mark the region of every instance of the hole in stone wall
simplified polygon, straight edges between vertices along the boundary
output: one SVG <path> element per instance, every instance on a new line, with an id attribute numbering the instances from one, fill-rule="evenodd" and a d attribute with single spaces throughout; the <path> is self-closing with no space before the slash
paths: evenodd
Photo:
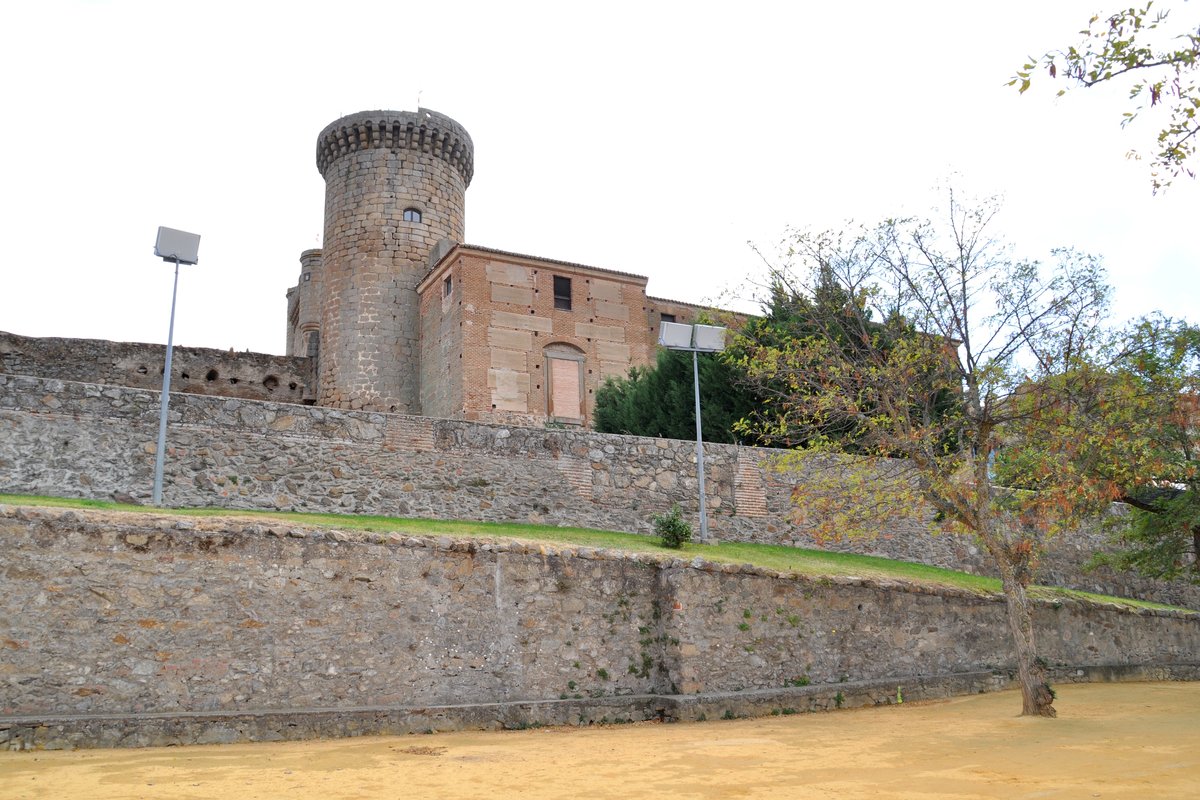
<path id="1" fill-rule="evenodd" d="M 144 365 L 142 365 L 136 368 L 136 373 L 144 375 L 148 373 L 148 368 Z"/>
<path id="2" fill-rule="evenodd" d="M 231 385 L 235 385 L 239 383 L 239 379 L 235 377 L 231 378 L 229 378 L 229 382 Z"/>
<path id="3" fill-rule="evenodd" d="M 289 383 L 288 387 L 290 391 L 295 391 L 298 387 L 297 383 L 293 382 L 289 382 Z"/>
<path id="4" fill-rule="evenodd" d="M 212 382 L 216 380 L 219 376 L 218 371 L 214 369 L 210 369 L 205 376 L 206 381 Z"/>
<path id="5" fill-rule="evenodd" d="M 267 390 L 268 392 L 272 392 L 279 386 L 279 379 L 273 375 L 267 375 L 263 380 L 263 385 Z"/>
<path id="6" fill-rule="evenodd" d="M 186 372 L 181 372 L 180 377 L 183 379 L 190 379 L 190 375 Z"/>

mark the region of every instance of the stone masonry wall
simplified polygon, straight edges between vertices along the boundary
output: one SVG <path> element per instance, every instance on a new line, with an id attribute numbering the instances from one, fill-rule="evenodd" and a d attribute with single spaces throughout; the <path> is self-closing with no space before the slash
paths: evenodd
<path id="1" fill-rule="evenodd" d="M 894 583 L 847 579 L 812 579 L 760 569 L 588 548 L 558 549 L 512 542 L 326 531 L 245 521 L 0 507 L 0 534 L 5 541 L 0 615 L 0 734 L 33 719 L 78 715 L 313 713 L 333 710 L 527 703 L 525 723 L 548 719 L 554 703 L 640 696 L 764 692 L 804 683 L 842 692 L 872 681 L 886 686 L 881 703 L 903 686 L 906 695 L 936 677 L 1013 669 L 1002 599 Z M 1107 606 L 1068 602 L 1036 606 L 1040 650 L 1055 670 L 1142 665 L 1187 667 L 1200 661 L 1200 614 L 1170 611 L 1130 611 Z"/>
<path id="2" fill-rule="evenodd" d="M 320 405 L 342 408 L 420 414 L 420 327 L 417 285 L 428 271 L 430 254 L 441 240 L 463 241 L 465 192 L 473 173 L 473 145 L 465 130 L 450 118 L 425 110 L 414 112 L 376 111 L 354 114 L 329 124 L 317 139 L 317 165 L 326 182 L 321 295 Z M 419 221 L 404 218 L 410 208 L 420 213 Z"/>
<path id="3" fill-rule="evenodd" d="M 161 390 L 166 347 L 160 344 L 122 343 L 104 340 L 26 337 L 0 331 L 0 374 L 33 375 L 54 379 L 116 385 Z M 196 394 L 298 403 L 304 399 L 306 383 L 310 382 L 306 358 L 177 346 L 173 354 L 171 391 Z"/>
<path id="4" fill-rule="evenodd" d="M 320 306 L 323 282 L 322 249 L 307 249 L 300 254 L 301 269 L 296 286 L 287 289 L 288 313 L 286 324 L 286 353 L 290 356 L 308 356 L 310 337 L 320 331 L 321 313 Z M 313 397 L 317 393 L 313 385 Z"/>
<path id="5" fill-rule="evenodd" d="M 172 396 L 163 497 L 168 505 L 364 513 L 449 519 L 510 520 L 651 533 L 651 517 L 678 503 L 689 517 L 698 513 L 693 443 L 542 428 L 527 428 L 179 394 Z M 150 495 L 158 414 L 157 392 L 0 374 L 0 492 L 107 498 L 121 492 L 146 501 Z M 919 509 L 870 538 L 819 543 L 792 521 L 793 495 L 804 501 L 804 482 L 770 469 L 771 451 L 722 445 L 705 446 L 711 531 L 720 539 L 844 549 L 987 574 L 988 562 L 968 537 L 930 534 Z M 1060 585 L 1200 608 L 1198 588 L 1105 572 L 1081 573 L 1080 564 L 1104 542 L 1098 531 L 1078 531 L 1055 538 L 1042 570 Z"/>

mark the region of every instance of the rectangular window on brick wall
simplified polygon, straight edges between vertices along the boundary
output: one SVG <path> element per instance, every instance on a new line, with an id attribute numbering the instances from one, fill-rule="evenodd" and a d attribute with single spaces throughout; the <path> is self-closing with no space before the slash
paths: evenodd
<path id="1" fill-rule="evenodd" d="M 572 306 L 571 295 L 571 279 L 563 276 L 553 276 L 554 305 L 555 309 L 562 310 L 571 310 Z"/>
<path id="2" fill-rule="evenodd" d="M 447 275 L 443 282 L 443 296 L 448 297 L 452 294 L 453 288 L 453 279 L 451 275 Z"/>

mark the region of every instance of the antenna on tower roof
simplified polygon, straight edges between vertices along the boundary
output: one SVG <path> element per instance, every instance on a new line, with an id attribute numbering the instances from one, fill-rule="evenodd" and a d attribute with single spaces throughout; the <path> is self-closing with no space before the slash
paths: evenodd
<path id="1" fill-rule="evenodd" d="M 421 109 L 421 97 L 423 90 L 418 90 L 417 97 L 417 105 L 416 107 L 418 111 Z"/>

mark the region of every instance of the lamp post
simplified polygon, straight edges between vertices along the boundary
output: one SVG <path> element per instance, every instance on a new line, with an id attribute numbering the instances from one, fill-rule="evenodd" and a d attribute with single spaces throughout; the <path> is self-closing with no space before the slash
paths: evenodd
<path id="1" fill-rule="evenodd" d="M 173 350 L 173 331 L 180 264 L 198 264 L 199 235 L 159 226 L 155 247 L 155 255 L 175 265 L 168 338 L 160 402 L 159 430 L 156 451 L 152 501 L 155 506 L 162 506 L 162 490 L 169 397 Z"/>
<path id="2" fill-rule="evenodd" d="M 692 353 L 693 366 L 696 433 L 696 448 L 699 500 L 700 542 L 708 544 L 713 543 L 708 532 L 705 489 L 705 475 L 698 368 L 698 353 L 720 353 L 725 347 L 726 327 L 696 324 L 692 325 L 662 321 L 660 326 L 659 345 L 674 350 L 687 351 Z"/>

